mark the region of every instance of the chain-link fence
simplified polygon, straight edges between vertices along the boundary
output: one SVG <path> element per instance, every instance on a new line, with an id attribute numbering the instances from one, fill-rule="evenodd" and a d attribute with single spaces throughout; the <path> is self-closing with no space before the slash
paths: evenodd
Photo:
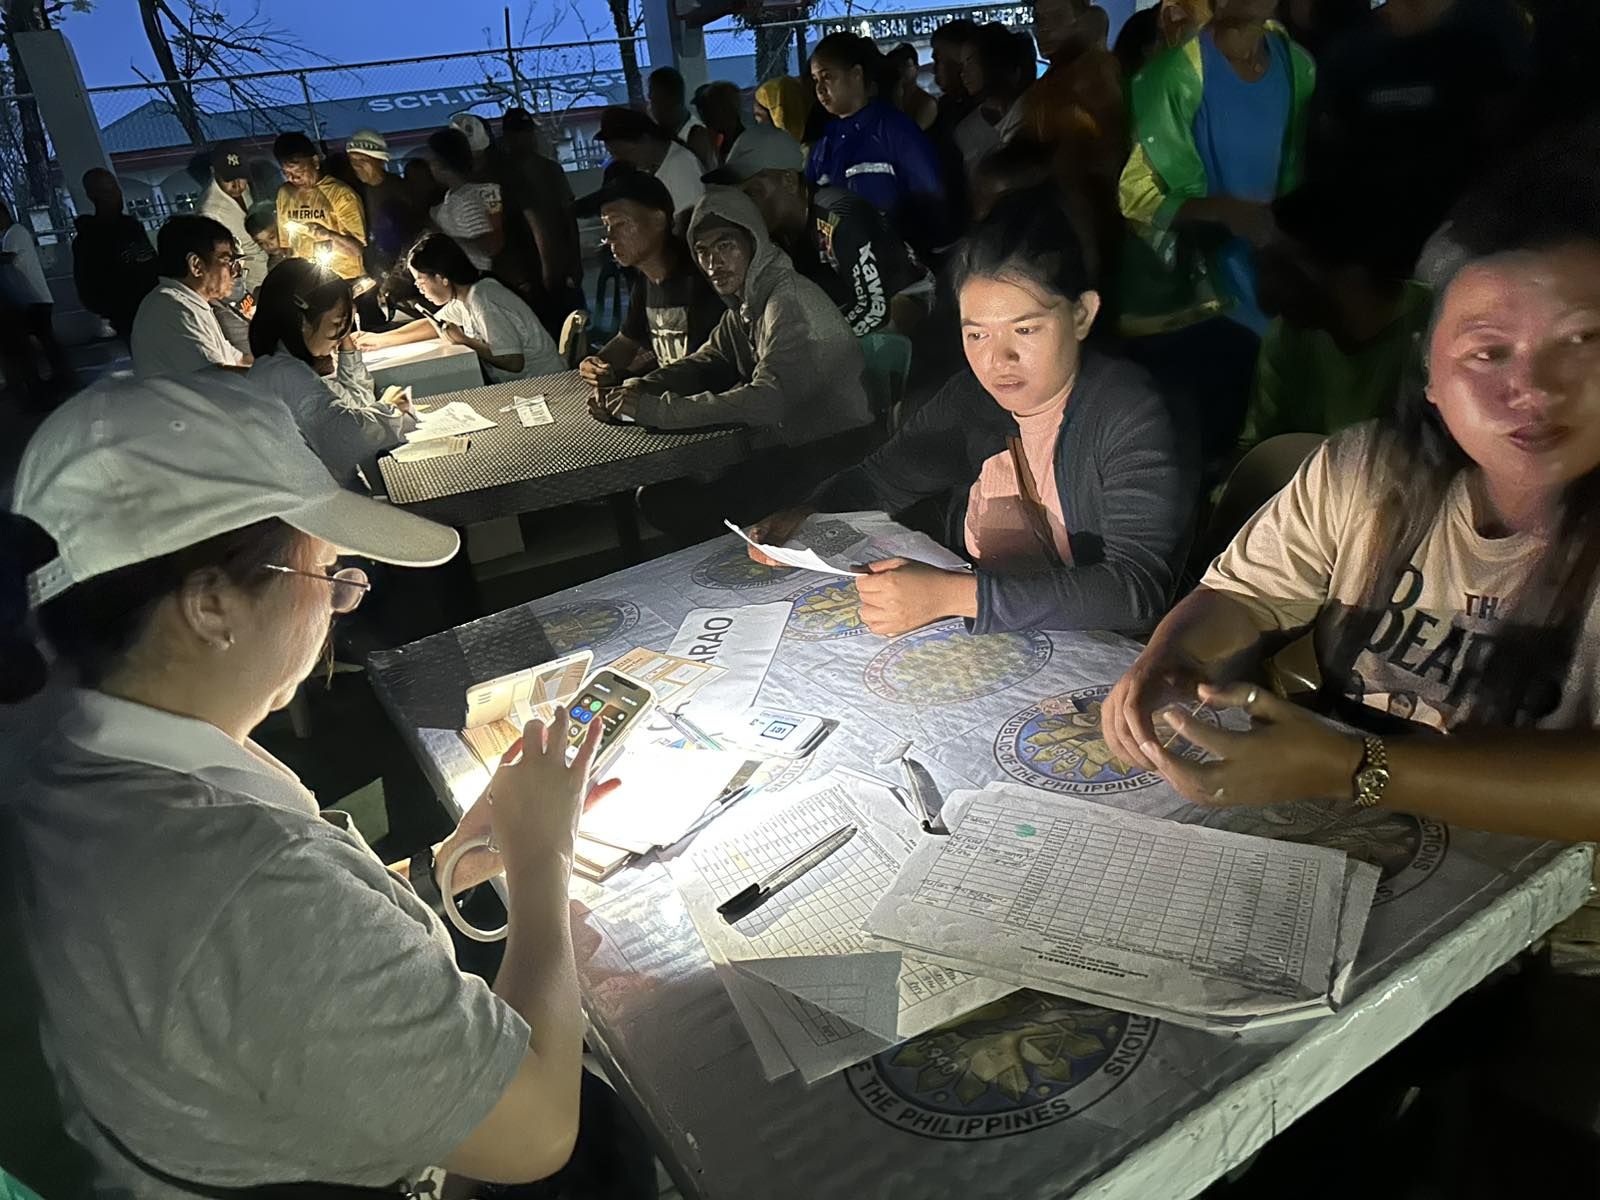
<path id="1" fill-rule="evenodd" d="M 707 26 L 704 32 L 706 57 L 716 78 L 716 63 L 748 59 L 752 78 L 757 82 L 781 75 L 803 74 L 807 57 L 820 39 L 836 31 L 846 31 L 870 38 L 886 50 L 905 41 L 924 49 L 933 30 L 950 20 L 962 18 L 1030 29 L 1034 20 L 1032 3 L 1009 4 L 973 5 L 917 11 L 864 11 L 849 3 L 850 11 L 828 15 L 814 14 L 803 20 L 763 22 L 754 26 L 727 18 Z"/>

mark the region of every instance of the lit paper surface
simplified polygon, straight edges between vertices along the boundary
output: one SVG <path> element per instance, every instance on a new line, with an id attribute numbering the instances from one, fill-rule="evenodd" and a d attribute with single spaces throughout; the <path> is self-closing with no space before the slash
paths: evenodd
<path id="1" fill-rule="evenodd" d="M 712 956 L 733 968 L 722 976 L 742 1013 L 753 1004 L 795 1068 L 809 1083 L 1010 992 L 1012 987 L 869 945 L 864 921 L 920 838 L 920 830 L 888 792 L 859 782 L 829 779 L 793 794 L 750 801 L 719 820 L 670 865 L 689 914 Z M 855 824 L 858 832 L 844 847 L 750 914 L 729 925 L 716 910 L 720 904 L 845 824 Z"/>
<path id="2" fill-rule="evenodd" d="M 866 573 L 859 568 L 866 564 L 898 557 L 949 570 L 969 571 L 969 563 L 923 534 L 900 525 L 881 512 L 815 514 L 807 519 L 783 547 L 754 542 L 740 527 L 725 519 L 724 526 L 777 562 L 791 567 L 846 577 L 857 577 Z"/>
<path id="3" fill-rule="evenodd" d="M 434 410 L 418 414 L 418 427 L 405 435 L 407 442 L 414 444 L 441 438 L 465 434 L 496 427 L 497 423 L 489 418 L 481 415 L 464 401 L 454 401 Z"/>
<path id="4" fill-rule="evenodd" d="M 1328 1014 L 1335 1006 L 1334 982 L 1351 964 L 1338 958 L 1358 944 L 1377 879 L 1374 867 L 1349 873 L 1343 851 L 1243 835 L 1125 812 L 1090 802 L 1016 787 L 952 796 L 956 812 L 952 836 L 921 842 L 867 923 L 874 935 L 938 959 L 1027 986 L 1203 1027 Z"/>
<path id="5" fill-rule="evenodd" d="M 754 704 L 759 696 L 790 615 L 791 606 L 787 601 L 728 608 L 699 608 L 688 613 L 669 649 L 670 654 L 723 668 L 723 675 L 707 683 L 696 695 L 690 709 L 695 721 L 714 735 Z"/>
<path id="6" fill-rule="evenodd" d="M 579 833 L 593 839 L 642 854 L 658 846 L 670 846 L 688 834 L 749 761 L 744 752 L 677 748 L 631 741 L 607 776 L 621 780 L 621 786 L 591 806 L 580 819 Z"/>

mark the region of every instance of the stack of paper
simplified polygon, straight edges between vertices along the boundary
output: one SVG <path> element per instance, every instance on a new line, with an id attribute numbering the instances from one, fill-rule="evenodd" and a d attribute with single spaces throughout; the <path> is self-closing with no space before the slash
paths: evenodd
<path id="1" fill-rule="evenodd" d="M 620 781 L 620 786 L 585 811 L 578 830 L 585 837 L 638 855 L 682 840 L 719 802 L 730 796 L 755 769 L 745 754 L 737 751 L 685 748 L 631 741 L 606 776 Z"/>
<path id="2" fill-rule="evenodd" d="M 793 567 L 852 578 L 865 574 L 864 565 L 897 557 L 950 570 L 971 570 L 966 561 L 922 533 L 903 527 L 881 512 L 818 514 L 809 517 L 783 547 L 756 542 L 730 520 L 724 523 L 730 530 L 777 562 Z"/>
<path id="3" fill-rule="evenodd" d="M 746 801 L 741 808 L 721 817 L 669 865 L 693 921 L 749 1033 L 769 1080 L 796 1070 L 810 1083 L 1009 993 L 1014 987 L 939 966 L 918 956 L 869 945 L 864 920 L 924 835 L 887 789 L 834 776 L 805 789 Z M 858 831 L 840 850 L 751 913 L 730 924 L 716 911 L 719 905 L 848 823 Z"/>
<path id="4" fill-rule="evenodd" d="M 945 809 L 953 836 L 922 842 L 877 904 L 867 926 L 881 940 L 943 963 L 1017 984 L 1196 1027 L 1228 1029 L 1326 1015 L 1343 999 L 1377 884 L 1378 870 L 1332 849 L 1255 837 L 1133 814 L 1094 803 L 1012 785 L 992 785 L 988 791 L 954 793 Z"/>
<path id="5" fill-rule="evenodd" d="M 465 401 L 455 401 L 429 412 L 420 413 L 417 418 L 417 427 L 405 435 L 407 443 L 418 443 L 439 438 L 461 435 L 496 427 L 497 423 L 492 419 L 480 415 Z"/>

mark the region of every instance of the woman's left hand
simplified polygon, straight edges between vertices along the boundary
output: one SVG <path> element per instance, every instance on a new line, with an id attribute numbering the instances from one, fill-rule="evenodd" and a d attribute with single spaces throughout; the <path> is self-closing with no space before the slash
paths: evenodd
<path id="1" fill-rule="evenodd" d="M 1201 684 L 1197 696 L 1212 709 L 1242 708 L 1251 716 L 1252 728 L 1243 734 L 1213 726 L 1174 706 L 1158 715 L 1182 737 L 1218 760 L 1199 764 L 1185 760 L 1156 741 L 1140 743 L 1146 756 L 1181 795 L 1193 803 L 1217 806 L 1258 806 L 1301 799 L 1346 800 L 1352 796 L 1353 776 L 1363 754 L 1361 737 L 1338 729 L 1304 709 L 1282 699 L 1262 685 L 1238 684 L 1220 688 Z"/>
<path id="2" fill-rule="evenodd" d="M 440 333 L 443 340 L 456 345 L 471 345 L 471 340 L 461 327 L 449 322 L 440 322 Z"/>
<path id="3" fill-rule="evenodd" d="M 895 636 L 924 626 L 947 616 L 976 616 L 976 580 L 970 575 L 896 557 L 867 564 L 868 574 L 856 578 L 862 621 L 871 632 L 883 636 Z"/>

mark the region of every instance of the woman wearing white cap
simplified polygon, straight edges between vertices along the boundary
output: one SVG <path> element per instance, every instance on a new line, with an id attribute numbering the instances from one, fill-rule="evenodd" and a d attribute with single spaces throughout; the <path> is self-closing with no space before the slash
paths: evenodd
<path id="1" fill-rule="evenodd" d="M 494 774 L 493 799 L 470 810 L 455 838 L 493 830 L 507 874 L 510 935 L 495 989 L 456 968 L 444 926 L 397 873 L 386 870 L 357 835 L 320 816 L 316 799 L 248 734 L 272 710 L 285 705 L 319 658 L 334 614 L 355 608 L 368 585 L 359 571 L 336 569 L 341 552 L 417 567 L 442 563 L 457 551 L 455 532 L 340 488 L 303 445 L 286 411 L 241 381 L 117 380 L 80 393 L 49 417 L 27 447 L 17 480 L 13 523 L 36 566 L 27 581 L 40 629 L 79 687 L 42 696 L 19 718 L 39 733 L 9 787 L 20 921 L 41 1003 L 41 1038 L 58 1085 L 66 1127 L 95 1160 L 95 1194 L 135 1197 L 392 1194 L 430 1163 L 475 1179 L 511 1182 L 548 1176 L 568 1161 L 578 1129 L 582 1032 L 567 906 L 572 840 L 595 743 L 566 766 L 560 743 L 532 729 L 522 758 Z M 250 1192 L 239 1189 L 307 1181 L 344 1187 Z M 30 664 L 8 659 L 0 677 L 14 683 Z"/>

